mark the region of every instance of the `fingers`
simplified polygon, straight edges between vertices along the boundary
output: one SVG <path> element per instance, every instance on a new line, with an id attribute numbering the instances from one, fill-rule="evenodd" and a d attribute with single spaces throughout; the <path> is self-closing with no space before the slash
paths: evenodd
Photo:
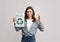
<path id="1" fill-rule="evenodd" d="M 14 24 L 16 20 L 15 21 L 15 16 L 13 19 Z"/>
<path id="2" fill-rule="evenodd" d="M 38 15 L 37 20 L 38 21 L 40 22 L 40 15 Z"/>
<path id="3" fill-rule="evenodd" d="M 38 15 L 38 19 L 40 20 L 40 15 Z"/>
<path id="4" fill-rule="evenodd" d="M 40 16 L 39 14 L 36 18 L 36 21 L 40 21 Z"/>

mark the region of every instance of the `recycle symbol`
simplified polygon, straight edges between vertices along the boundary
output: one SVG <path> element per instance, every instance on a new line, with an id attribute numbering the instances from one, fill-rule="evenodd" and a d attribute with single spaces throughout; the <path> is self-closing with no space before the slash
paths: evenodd
<path id="1" fill-rule="evenodd" d="M 22 18 L 18 18 L 17 21 L 18 26 L 19 25 L 23 24 L 23 22 Z"/>

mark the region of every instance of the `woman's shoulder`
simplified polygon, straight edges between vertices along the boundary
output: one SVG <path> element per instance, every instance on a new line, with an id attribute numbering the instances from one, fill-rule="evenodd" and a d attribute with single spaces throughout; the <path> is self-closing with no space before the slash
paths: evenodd
<path id="1" fill-rule="evenodd" d="M 38 24 L 38 22 L 36 21 L 33 23 Z"/>

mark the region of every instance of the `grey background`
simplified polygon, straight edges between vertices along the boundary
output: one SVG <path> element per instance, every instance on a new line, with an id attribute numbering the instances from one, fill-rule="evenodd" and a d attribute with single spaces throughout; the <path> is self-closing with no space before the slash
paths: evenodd
<path id="1" fill-rule="evenodd" d="M 13 19 L 13 16 L 14 18 L 17 12 L 22 13 L 24 13 L 25 8 L 30 5 L 33 7 L 37 15 L 38 13 L 41 17 L 41 20 L 45 28 L 45 31 L 43 32 L 39 31 L 39 29 L 37 30 L 36 39 L 37 42 L 60 42 L 60 0 L 0 0 L 0 42 L 20 42 L 21 40 L 21 31 L 17 32 L 15 31 L 12 19 Z"/>

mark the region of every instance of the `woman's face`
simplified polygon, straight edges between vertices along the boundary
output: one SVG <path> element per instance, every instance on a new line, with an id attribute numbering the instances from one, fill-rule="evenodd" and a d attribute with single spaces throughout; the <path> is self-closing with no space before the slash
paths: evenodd
<path id="1" fill-rule="evenodd" d="M 27 11 L 27 15 L 28 17 L 32 17 L 33 13 L 32 9 L 28 9 Z"/>

